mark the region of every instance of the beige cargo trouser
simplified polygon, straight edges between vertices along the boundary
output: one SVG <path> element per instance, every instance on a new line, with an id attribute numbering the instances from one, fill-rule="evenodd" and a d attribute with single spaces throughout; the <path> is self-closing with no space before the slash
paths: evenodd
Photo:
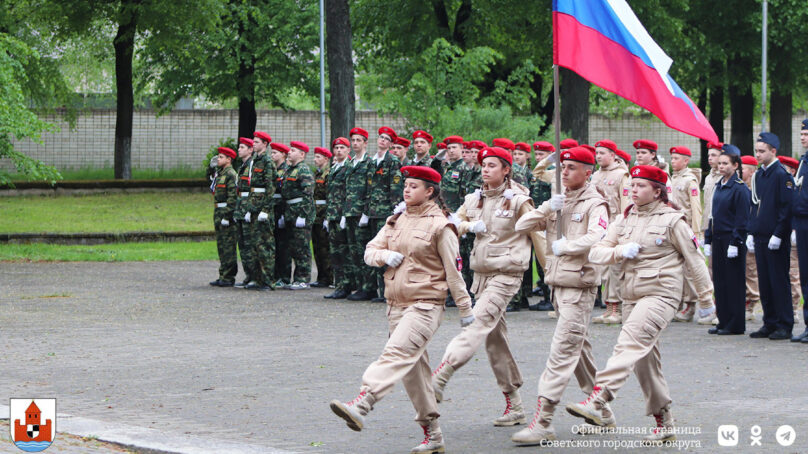
<path id="1" fill-rule="evenodd" d="M 592 391 L 597 370 L 592 353 L 592 348 L 588 338 L 588 329 L 597 288 L 576 288 L 554 287 L 553 292 L 553 302 L 558 314 L 558 318 L 545 368 L 540 378 L 538 388 L 538 396 L 543 397 L 554 403 L 558 403 L 573 374 L 575 375 L 584 394 L 589 395 Z"/>
<path id="2" fill-rule="evenodd" d="M 623 301 L 623 325 L 613 352 L 604 369 L 597 372 L 595 381 L 598 386 L 607 388 L 615 397 L 633 369 L 645 397 L 647 415 L 659 414 L 662 408 L 671 403 L 668 385 L 662 373 L 659 345 L 661 333 L 673 318 L 679 301 L 675 299 L 652 296 L 648 296 L 636 301 Z"/>
<path id="3" fill-rule="evenodd" d="M 758 282 L 758 275 L 756 261 L 754 252 L 748 252 L 746 262 L 746 300 L 753 304 L 756 304 L 760 302 L 760 298 Z"/>
<path id="4" fill-rule="evenodd" d="M 506 306 L 520 288 L 523 275 L 483 275 L 475 273 L 471 291 L 476 297 L 476 304 L 473 310 L 475 321 L 460 332 L 448 345 L 442 361 L 447 361 L 456 370 L 466 364 L 484 342 L 489 361 L 498 384 L 503 393 L 510 393 L 521 387 L 523 380 L 517 364 L 509 346 L 505 316 Z"/>
<path id="5" fill-rule="evenodd" d="M 790 255 L 790 262 L 789 277 L 791 286 L 792 302 L 793 311 L 798 311 L 800 301 L 802 294 L 800 283 L 799 270 L 798 258 L 796 245 L 792 243 Z"/>
<path id="6" fill-rule="evenodd" d="M 603 286 L 604 286 L 603 297 L 603 303 L 618 303 L 622 301 L 620 293 L 620 287 L 621 283 L 619 275 L 620 273 L 620 265 L 609 265 L 604 270 L 603 275 L 605 276 Z"/>
<path id="7" fill-rule="evenodd" d="M 430 421 L 439 417 L 437 405 L 431 381 L 431 370 L 426 346 L 443 320 L 445 310 L 442 300 L 439 305 L 428 302 L 419 302 L 407 307 L 388 305 L 389 338 L 380 357 L 367 368 L 362 378 L 363 388 L 368 389 L 377 402 L 392 390 L 394 384 L 400 379 L 416 411 L 415 420 L 420 424 L 425 425 Z"/>

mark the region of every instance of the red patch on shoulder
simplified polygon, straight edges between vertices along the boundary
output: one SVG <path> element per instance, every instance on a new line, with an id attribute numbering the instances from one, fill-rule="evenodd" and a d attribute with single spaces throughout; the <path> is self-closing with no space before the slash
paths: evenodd
<path id="1" fill-rule="evenodd" d="M 691 196 L 695 196 L 694 197 L 699 195 L 699 192 L 697 188 L 692 188 L 691 191 Z"/>
<path id="2" fill-rule="evenodd" d="M 463 261 L 461 257 L 462 256 L 457 256 L 456 259 L 457 265 L 457 269 L 458 271 L 462 271 L 463 267 Z"/>
<path id="3" fill-rule="evenodd" d="M 601 227 L 605 229 L 607 229 L 608 225 L 608 222 L 602 217 L 600 217 L 598 224 Z"/>

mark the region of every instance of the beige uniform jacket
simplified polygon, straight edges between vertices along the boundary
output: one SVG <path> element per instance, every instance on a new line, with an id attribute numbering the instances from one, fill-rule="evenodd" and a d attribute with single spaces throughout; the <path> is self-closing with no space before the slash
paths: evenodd
<path id="1" fill-rule="evenodd" d="M 666 299 L 674 306 L 678 306 L 682 296 L 684 269 L 685 263 L 692 271 L 692 283 L 697 293 L 699 302 L 712 304 L 713 286 L 702 254 L 699 249 L 697 238 L 685 221 L 682 213 L 658 201 L 640 207 L 632 206 L 626 218 L 621 216 L 609 227 L 606 237 L 592 247 L 589 256 L 591 262 L 599 264 L 620 264 L 620 278 L 622 295 L 626 301 L 635 301 L 647 296 L 658 296 Z M 641 248 L 636 258 L 628 259 L 623 257 L 623 250 L 626 244 L 633 242 L 639 244 Z"/>
<path id="2" fill-rule="evenodd" d="M 671 200 L 681 208 L 687 222 L 695 233 L 700 236 L 702 235 L 702 209 L 699 186 L 700 181 L 690 168 L 685 168 L 678 172 L 675 172 L 671 177 L 671 188 L 672 186 Z"/>
<path id="3" fill-rule="evenodd" d="M 545 282 L 551 286 L 581 288 L 587 288 L 600 285 L 602 266 L 594 266 L 588 259 L 590 248 L 604 237 L 607 230 L 609 215 L 607 201 L 593 184 L 587 183 L 583 188 L 572 191 L 567 190 L 565 203 L 561 213 L 561 228 L 566 239 L 564 247 L 565 253 L 560 256 L 548 253 Z M 547 251 L 552 251 L 552 243 L 556 240 L 558 227 L 557 212 L 551 209 L 548 200 L 538 208 L 522 216 L 516 224 L 515 230 L 521 234 L 541 230 L 546 230 Z"/>
<path id="4" fill-rule="evenodd" d="M 630 179 L 628 169 L 616 159 L 610 166 L 600 169 L 594 173 L 591 178 L 591 183 L 597 187 L 605 196 L 608 203 L 609 211 L 609 220 L 612 221 L 628 207 L 631 202 L 629 195 Z"/>
<path id="5" fill-rule="evenodd" d="M 435 202 L 428 201 L 418 206 L 408 207 L 396 220 L 392 227 L 388 222 L 368 244 L 365 251 L 364 260 L 368 266 L 385 267 L 387 258 L 392 251 L 401 253 L 405 257 L 398 267 L 388 267 L 384 274 L 385 284 L 385 297 L 388 303 L 394 306 L 407 306 L 420 302 L 427 302 L 442 306 L 447 295 L 447 290 L 451 292 L 462 317 L 471 316 L 471 301 L 466 289 L 465 283 L 458 268 L 459 242 L 455 229 Z"/>
<path id="6" fill-rule="evenodd" d="M 711 169 L 710 173 L 706 175 L 704 179 L 703 196 L 702 228 L 705 229 L 709 224 L 709 219 L 711 218 L 712 200 L 716 185 L 722 178 L 717 169 Z"/>

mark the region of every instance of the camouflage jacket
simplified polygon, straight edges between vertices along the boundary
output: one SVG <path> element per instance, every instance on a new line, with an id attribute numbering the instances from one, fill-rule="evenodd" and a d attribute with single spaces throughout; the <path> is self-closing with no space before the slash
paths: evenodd
<path id="1" fill-rule="evenodd" d="M 462 176 L 465 165 L 462 159 L 459 159 L 452 163 L 448 163 L 444 166 L 440 186 L 441 190 L 441 194 L 448 208 L 453 212 L 457 210 L 464 202 L 465 195 L 462 190 Z"/>
<path id="2" fill-rule="evenodd" d="M 284 211 L 285 221 L 293 226 L 295 221 L 298 217 L 305 218 L 307 227 L 312 225 L 315 218 L 314 202 L 313 197 L 315 183 L 314 178 L 308 165 L 302 161 L 294 165 L 289 165 L 284 172 L 283 182 L 281 192 L 282 198 L 285 205 Z"/>
<path id="3" fill-rule="evenodd" d="M 237 175 L 232 166 L 228 164 L 217 173 L 213 195 L 214 201 L 214 222 L 221 222 L 222 219 L 233 220 L 233 215 L 236 207 L 237 199 Z"/>
<path id="4" fill-rule="evenodd" d="M 551 184 L 544 181 L 531 175 L 529 188 L 530 192 L 531 199 L 533 200 L 535 206 L 539 206 L 545 201 L 549 200 L 551 196 L 551 191 L 552 187 Z"/>
<path id="5" fill-rule="evenodd" d="M 243 218 L 246 213 L 245 207 L 250 191 L 250 182 L 252 174 L 253 158 L 252 160 L 252 155 L 243 162 L 238 171 L 237 187 L 238 195 L 234 218 L 240 220 Z"/>
<path id="6" fill-rule="evenodd" d="M 281 192 L 288 164 L 284 161 L 279 166 L 275 166 L 274 162 L 271 163 L 275 169 L 274 194 L 271 200 L 271 206 L 279 216 L 283 214 L 285 207 L 283 201 Z"/>
<path id="7" fill-rule="evenodd" d="M 514 181 L 528 188 L 530 184 L 530 171 L 527 166 L 523 166 L 519 164 L 514 162 L 512 168 L 513 181 Z"/>
<path id="8" fill-rule="evenodd" d="M 357 217 L 362 215 L 365 209 L 366 202 L 368 191 L 368 169 L 371 163 L 370 159 L 366 153 L 361 161 L 354 160 L 350 162 L 346 162 L 346 189 L 345 202 L 342 215 L 348 217 Z"/>
<path id="9" fill-rule="evenodd" d="M 314 177 L 315 181 L 314 194 L 314 199 L 316 216 L 316 220 L 321 224 L 325 216 L 327 205 L 327 199 L 328 195 L 327 182 L 328 176 L 330 172 L 330 167 L 327 163 L 322 169 L 315 169 Z"/>
<path id="10" fill-rule="evenodd" d="M 433 160 L 428 154 L 423 157 L 425 158 L 420 161 L 416 161 L 414 157 L 411 161 L 410 161 L 408 165 L 417 166 L 422 166 L 431 167 L 431 165 Z"/>
<path id="11" fill-rule="evenodd" d="M 462 182 L 461 186 L 463 197 L 482 187 L 482 183 L 481 170 L 479 166 L 475 166 L 471 167 L 464 163 L 463 166 Z"/>
<path id="12" fill-rule="evenodd" d="M 403 180 L 401 176 L 399 159 L 387 152 L 378 163 L 375 162 L 375 156 L 370 158 L 367 174 L 368 191 L 364 213 L 371 218 L 386 218 L 393 214 L 393 209 L 403 198 Z"/>
<path id="13" fill-rule="evenodd" d="M 275 186 L 272 184 L 275 179 L 275 168 L 267 153 L 259 155 L 254 155 L 252 159 L 252 175 L 250 178 L 250 188 L 251 192 L 244 203 L 244 212 L 251 212 L 254 216 L 263 211 L 269 214 L 272 204 L 272 197 L 275 192 Z"/>
<path id="14" fill-rule="evenodd" d="M 326 219 L 333 221 L 339 221 L 343 213 L 343 209 L 345 204 L 346 192 L 346 178 L 348 170 L 351 166 L 351 161 L 347 159 L 341 164 L 333 164 L 326 179 L 327 189 L 328 194 L 327 198 Z"/>

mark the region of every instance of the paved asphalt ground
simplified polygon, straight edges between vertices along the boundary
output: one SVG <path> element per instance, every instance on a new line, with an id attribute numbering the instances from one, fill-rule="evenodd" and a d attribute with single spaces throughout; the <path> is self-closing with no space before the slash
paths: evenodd
<path id="1" fill-rule="evenodd" d="M 198 445 L 215 446 L 218 440 L 242 445 L 231 452 L 293 451 L 302 452 L 370 453 L 408 452 L 422 437 L 420 428 L 412 421 L 414 413 L 401 386 L 375 406 L 362 433 L 351 432 L 328 408 L 329 399 L 349 400 L 356 395 L 364 368 L 378 356 L 388 335 L 384 304 L 324 301 L 325 290 L 259 292 L 208 287 L 218 266 L 212 262 L 158 262 L 150 263 L 0 263 L 0 347 L 5 351 L 0 384 L 0 405 L 9 397 L 56 397 L 59 412 L 102 422 L 151 429 L 152 438 L 191 436 L 198 442 L 184 452 L 208 452 Z M 661 449 L 665 452 L 808 452 L 806 373 L 808 369 L 808 345 L 735 336 L 708 336 L 704 325 L 676 323 L 664 332 L 662 349 L 664 370 L 674 398 L 673 411 L 679 426 L 691 432 L 680 436 L 683 446 Z M 515 448 L 508 439 L 518 428 L 494 428 L 490 421 L 501 413 L 504 405 L 483 350 L 450 383 L 440 411 L 449 453 L 536 452 L 539 448 Z M 555 323 L 543 313 L 523 312 L 508 315 L 510 340 L 526 380 L 521 393 L 532 415 L 538 378 L 543 368 Z M 644 430 L 653 420 L 645 415 L 642 395 L 635 379 L 631 378 L 613 405 L 620 426 Z M 63 435 L 47 452 L 120 452 L 119 447 Z M 459 331 L 457 310 L 451 308 L 428 350 L 435 366 L 449 340 Z M 595 325 L 591 330 L 597 364 L 604 366 L 620 327 Z M 622 434 L 587 438 L 583 452 L 622 452 L 628 450 L 613 443 L 631 443 L 637 435 Z M 554 422 L 561 441 L 578 442 L 583 438 L 570 432 L 579 421 L 559 410 Z M 724 424 L 738 426 L 740 442 L 734 449 L 718 446 L 717 428 Z M 775 430 L 785 423 L 797 430 L 794 445 L 782 448 L 775 440 Z M 562 402 L 582 400 L 574 380 Z M 750 446 L 750 430 L 759 424 L 762 446 Z M 0 452 L 17 452 L 13 445 L 0 442 Z M 547 452 L 573 452 L 573 448 L 543 448 Z M 748 325 L 748 333 L 760 326 L 758 320 Z"/>

